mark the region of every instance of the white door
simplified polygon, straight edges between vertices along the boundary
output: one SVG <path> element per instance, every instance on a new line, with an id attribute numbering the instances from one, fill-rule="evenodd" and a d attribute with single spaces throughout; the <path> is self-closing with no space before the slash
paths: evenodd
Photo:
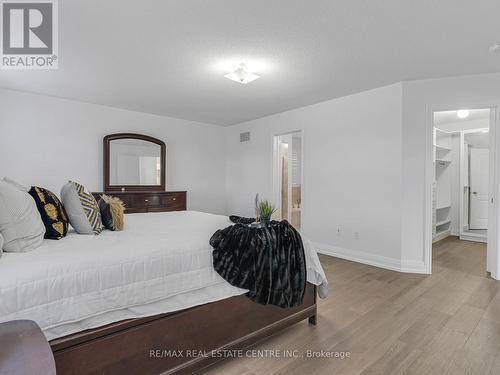
<path id="1" fill-rule="evenodd" d="M 470 153 L 470 229 L 488 229 L 488 197 L 489 175 L 489 149 L 470 148 Z"/>

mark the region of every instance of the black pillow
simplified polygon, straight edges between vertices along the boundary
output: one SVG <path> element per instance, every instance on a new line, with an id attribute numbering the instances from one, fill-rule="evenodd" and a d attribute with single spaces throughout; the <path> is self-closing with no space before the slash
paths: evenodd
<path id="1" fill-rule="evenodd" d="M 113 219 L 110 208 L 107 202 L 102 198 L 101 198 L 98 203 L 99 208 L 101 215 L 101 220 L 104 227 L 111 230 L 114 230 L 113 223 Z"/>
<path id="2" fill-rule="evenodd" d="M 119 231 L 123 229 L 123 217 L 125 208 L 123 202 L 119 198 L 113 197 L 106 195 L 102 195 L 98 203 L 99 208 L 101 215 L 101 220 L 104 227 L 113 231 Z"/>
<path id="3" fill-rule="evenodd" d="M 32 196 L 36 203 L 37 208 L 40 214 L 46 230 L 45 233 L 44 238 L 58 240 L 66 236 L 68 230 L 69 222 L 66 212 L 62 204 L 55 194 L 43 188 L 33 186 L 28 193 Z"/>

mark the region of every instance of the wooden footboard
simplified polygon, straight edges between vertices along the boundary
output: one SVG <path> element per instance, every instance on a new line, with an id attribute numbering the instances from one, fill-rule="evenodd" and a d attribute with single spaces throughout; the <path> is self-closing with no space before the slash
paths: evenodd
<path id="1" fill-rule="evenodd" d="M 254 303 L 245 296 L 238 296 L 176 312 L 147 318 L 128 320 L 54 340 L 50 342 L 55 359 L 58 375 L 77 374 L 138 374 L 142 375 L 155 374 L 186 374 L 198 371 L 235 353 L 229 352 L 243 349 L 287 327 L 307 318 L 311 324 L 316 324 L 317 307 L 316 302 L 316 287 L 308 283 L 303 305 L 288 309 Z"/>

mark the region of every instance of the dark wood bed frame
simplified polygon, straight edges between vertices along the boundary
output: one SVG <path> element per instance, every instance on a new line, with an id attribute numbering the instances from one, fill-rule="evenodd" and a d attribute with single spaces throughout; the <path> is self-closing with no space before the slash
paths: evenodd
<path id="1" fill-rule="evenodd" d="M 127 320 L 50 341 L 55 360 L 58 375 L 107 374 L 132 374 L 192 374 L 228 357 L 233 357 L 238 354 L 237 350 L 244 350 L 250 346 L 308 317 L 310 324 L 316 325 L 317 306 L 316 301 L 316 287 L 308 282 L 303 304 L 294 308 L 284 309 L 269 305 L 261 305 L 253 302 L 244 295 L 229 298 L 176 312 L 145 318 Z"/>

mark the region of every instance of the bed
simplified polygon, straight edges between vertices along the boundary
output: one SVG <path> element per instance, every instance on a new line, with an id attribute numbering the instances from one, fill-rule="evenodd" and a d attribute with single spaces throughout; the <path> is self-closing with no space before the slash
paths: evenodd
<path id="1" fill-rule="evenodd" d="M 305 246 L 307 266 L 308 284 L 303 304 L 289 310 L 255 304 L 244 296 L 245 290 L 231 286 L 213 270 L 209 239 L 214 232 L 231 224 L 227 217 L 191 211 L 176 212 L 136 214 L 127 214 L 125 231 L 119 232 L 104 231 L 100 236 L 87 236 L 70 233 L 65 239 L 58 241 L 45 240 L 39 249 L 26 253 L 5 253 L 0 262 L 0 321 L 23 319 L 34 320 L 41 328 L 52 346 L 59 374 L 131 373 L 144 374 L 175 373 L 188 373 L 206 366 L 224 357 L 213 350 L 243 348 L 289 325 L 306 318 L 315 324 L 316 308 L 316 285 L 326 285 L 324 274 L 316 254 L 309 246 Z M 176 357 L 161 355 L 162 351 L 170 349 L 199 350 L 199 355 Z"/>

